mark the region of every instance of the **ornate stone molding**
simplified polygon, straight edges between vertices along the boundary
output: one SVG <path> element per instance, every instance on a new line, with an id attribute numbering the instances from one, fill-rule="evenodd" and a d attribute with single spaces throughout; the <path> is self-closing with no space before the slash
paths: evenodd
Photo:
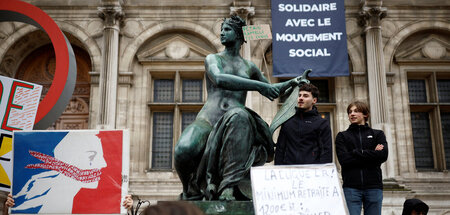
<path id="1" fill-rule="evenodd" d="M 386 72 L 386 82 L 388 86 L 392 86 L 394 84 L 395 80 L 395 72 Z"/>
<path id="2" fill-rule="evenodd" d="M 230 8 L 230 15 L 237 15 L 247 21 L 247 24 L 249 24 L 248 21 L 249 18 L 255 15 L 255 8 L 253 7 L 251 7 L 251 1 L 241 1 L 237 0 L 233 2 L 233 6 L 231 7 Z"/>
<path id="3" fill-rule="evenodd" d="M 387 14 L 387 10 L 385 7 L 381 7 L 381 1 L 363 1 L 363 4 L 359 13 L 359 25 L 362 26 L 366 26 L 366 31 L 369 29 L 373 28 L 377 28 L 379 29 L 381 25 L 381 19 L 383 19 Z"/>
<path id="4" fill-rule="evenodd" d="M 121 6 L 113 5 L 104 5 L 106 6 L 98 7 L 99 13 L 98 11 L 98 15 L 104 22 L 104 27 L 107 28 L 114 28 L 118 30 L 119 30 L 119 26 L 122 22 L 125 14 L 124 13 Z"/>
<path id="5" fill-rule="evenodd" d="M 246 20 L 251 17 L 255 14 L 255 8 L 253 7 L 230 7 L 230 15 L 237 15 Z"/>
<path id="6" fill-rule="evenodd" d="M 91 84 L 94 85 L 98 85 L 99 83 L 100 73 L 97 71 L 90 71 L 89 73 L 91 81 Z"/>
<path id="7" fill-rule="evenodd" d="M 119 72 L 119 76 L 118 79 L 119 77 L 118 83 L 120 84 L 127 85 L 131 86 L 132 85 L 132 81 L 134 74 L 131 72 Z"/>
<path id="8" fill-rule="evenodd" d="M 366 73 L 362 72 L 353 72 L 351 73 L 351 77 L 352 79 L 354 84 L 366 85 L 367 83 Z"/>

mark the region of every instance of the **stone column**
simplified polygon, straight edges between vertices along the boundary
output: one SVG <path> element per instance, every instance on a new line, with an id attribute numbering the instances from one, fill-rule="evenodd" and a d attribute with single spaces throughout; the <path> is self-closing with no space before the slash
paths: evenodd
<path id="1" fill-rule="evenodd" d="M 117 91 L 118 75 L 118 60 L 119 40 L 120 22 L 124 16 L 119 1 L 114 1 L 102 0 L 103 6 L 98 8 L 100 12 L 99 11 L 99 16 L 104 20 L 102 58 L 99 85 L 99 92 L 100 102 L 99 106 L 97 128 L 102 129 L 111 129 L 115 128 Z"/>
<path id="2" fill-rule="evenodd" d="M 385 66 L 383 49 L 382 44 L 381 23 L 381 19 L 386 16 L 386 8 L 382 8 L 382 0 L 366 0 L 362 2 L 361 16 L 363 23 L 365 26 L 365 32 L 367 63 L 367 74 L 369 94 L 370 116 L 370 123 L 373 128 L 384 130 L 389 146 L 390 146 L 388 160 L 383 167 L 385 178 L 393 178 L 395 175 L 395 166 L 394 162 L 395 152 L 395 147 L 392 143 L 393 138 L 392 137 L 391 126 L 389 122 L 389 112 L 387 87 Z"/>

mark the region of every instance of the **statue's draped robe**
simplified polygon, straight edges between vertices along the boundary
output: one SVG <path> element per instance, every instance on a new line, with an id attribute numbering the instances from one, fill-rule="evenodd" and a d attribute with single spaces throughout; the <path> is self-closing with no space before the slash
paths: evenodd
<path id="1" fill-rule="evenodd" d="M 250 109 L 242 107 L 236 107 L 226 112 L 215 125 L 208 138 L 204 153 L 197 171 L 196 182 L 198 186 L 205 195 L 208 185 L 213 185 L 216 189 L 213 193 L 212 199 L 217 199 L 225 188 L 238 188 L 244 196 L 251 199 L 251 192 L 243 190 L 239 183 L 246 182 L 249 186 L 250 172 L 251 166 L 260 166 L 273 160 L 274 150 L 274 145 L 271 133 L 266 122 Z"/>

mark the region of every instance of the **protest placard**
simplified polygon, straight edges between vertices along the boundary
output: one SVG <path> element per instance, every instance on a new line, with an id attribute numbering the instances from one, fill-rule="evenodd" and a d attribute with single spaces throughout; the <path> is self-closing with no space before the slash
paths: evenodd
<path id="1" fill-rule="evenodd" d="M 306 69 L 312 69 L 311 77 L 324 77 L 349 76 L 347 45 L 345 21 L 345 9 L 344 0 L 304 0 L 300 1 L 284 0 L 272 0 L 271 3 L 273 41 L 272 39 L 273 61 L 273 73 L 275 77 L 295 77 L 301 75 Z"/>
<path id="2" fill-rule="evenodd" d="M 129 134 L 127 130 L 112 130 L 108 131 L 88 130 L 75 130 L 73 131 L 14 131 L 13 136 L 13 174 L 12 193 L 16 204 L 11 210 L 13 214 L 35 214 L 39 213 L 50 214 L 126 214 L 126 210 L 120 205 L 128 191 L 129 169 Z"/>
<path id="3" fill-rule="evenodd" d="M 35 84 L 2 76 L 0 76 L 0 124 L 0 190 L 10 192 L 12 169 L 11 157 L 12 159 L 12 132 L 15 130 L 32 130 L 34 125 L 36 115 L 42 90 L 42 86 Z"/>
<path id="4" fill-rule="evenodd" d="M 264 25 L 254 25 L 244 26 L 243 28 L 244 38 L 246 41 L 253 40 L 268 39 L 272 39 L 272 35 L 271 33 L 270 26 L 266 24 Z"/>
<path id="5" fill-rule="evenodd" d="M 317 165 L 301 165 L 279 166 L 264 166 L 251 168 L 251 178 L 255 215 L 339 215 L 348 214 L 342 189 L 335 166 L 334 164 L 319 164 Z"/>

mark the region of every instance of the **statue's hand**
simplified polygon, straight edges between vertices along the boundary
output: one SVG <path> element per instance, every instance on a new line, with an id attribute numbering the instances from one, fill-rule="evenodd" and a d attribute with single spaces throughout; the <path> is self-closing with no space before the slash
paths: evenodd
<path id="1" fill-rule="evenodd" d="M 280 87 L 274 84 L 272 84 L 262 83 L 262 85 L 259 91 L 262 95 L 266 97 L 272 101 L 280 95 Z"/>
<path id="2" fill-rule="evenodd" d="M 274 86 L 278 88 L 280 92 L 280 95 L 283 95 L 290 87 L 294 87 L 300 85 L 304 80 L 301 79 L 302 76 L 298 76 L 298 77 L 290 79 L 291 80 L 279 83 L 271 84 Z"/>

